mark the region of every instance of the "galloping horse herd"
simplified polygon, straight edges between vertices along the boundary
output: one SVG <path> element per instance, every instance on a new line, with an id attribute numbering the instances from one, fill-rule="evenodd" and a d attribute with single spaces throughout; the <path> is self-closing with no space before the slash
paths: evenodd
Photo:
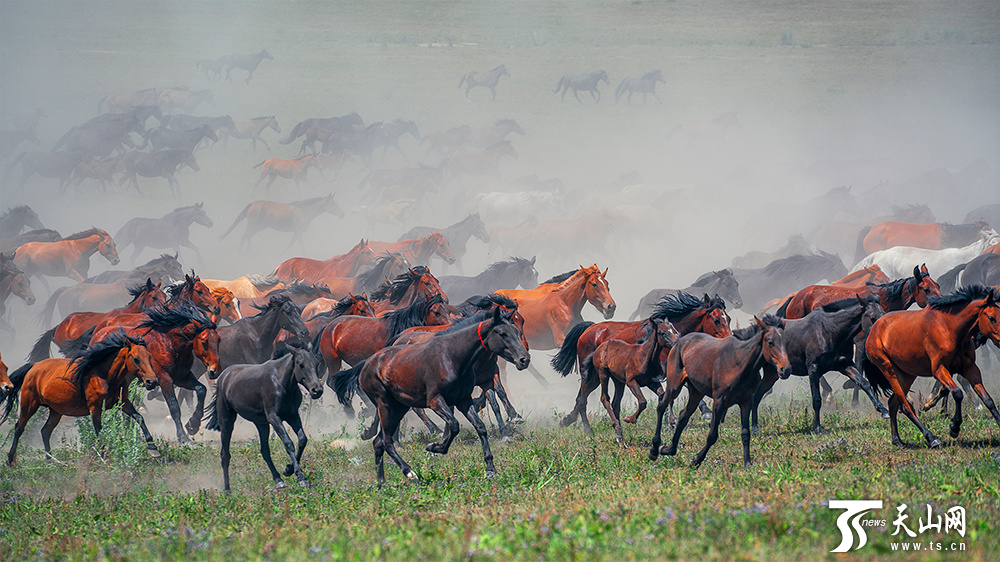
<path id="1" fill-rule="evenodd" d="M 160 455 L 154 438 L 128 394 L 137 379 L 164 398 L 180 442 L 189 442 L 203 423 L 221 432 L 224 487 L 229 490 L 230 443 L 237 415 L 256 424 L 263 457 L 277 486 L 285 486 L 268 450 L 272 427 L 291 458 L 283 473 L 307 483 L 300 461 L 308 439 L 299 413 L 305 390 L 316 401 L 329 386 L 350 416 L 358 404 L 376 415 L 362 437 L 373 441 L 379 484 L 384 482 L 383 455 L 388 454 L 409 479 L 417 475 L 394 448 L 402 419 L 410 410 L 443 439 L 426 450 L 445 455 L 459 432 L 456 409 L 472 424 L 480 439 L 488 474 L 495 470 L 482 409 L 489 405 L 501 435 L 509 437 L 519 416 L 506 389 L 507 363 L 550 385 L 535 366 L 547 362 L 564 377 L 578 371 L 581 389 L 561 425 L 579 420 L 589 434 L 588 399 L 597 388 L 622 447 L 621 403 L 626 386 L 639 405 L 624 421 L 633 425 L 647 405 L 643 387 L 657 395 L 657 422 L 648 457 L 676 454 L 683 429 L 699 407 L 711 422 L 707 441 L 691 462 L 702 464 L 730 407 L 740 406 L 744 463 L 751 464 L 750 444 L 761 400 L 781 378 L 808 377 L 814 411 L 813 431 L 826 432 L 820 421 L 826 372 L 841 372 L 890 424 L 893 443 L 901 444 L 896 419 L 901 409 L 934 448 L 943 443 L 923 425 L 907 395 L 917 377 L 933 377 L 940 385 L 933 398 L 951 397 L 956 404 L 949 434 L 958 437 L 965 394 L 954 378 L 959 374 L 1000 425 L 1000 413 L 983 384 L 975 349 L 988 343 L 1000 348 L 1000 241 L 997 204 L 971 210 L 963 224 L 938 223 L 930 209 L 896 197 L 886 216 L 866 215 L 849 188 L 835 188 L 809 202 L 800 234 L 777 252 L 752 252 L 734 259 L 732 268 L 710 270 L 682 289 L 650 288 L 628 321 L 611 321 L 618 309 L 604 269 L 591 259 L 614 261 L 607 244 L 627 245 L 650 210 L 679 205 L 669 190 L 635 183 L 581 195 L 577 214 L 566 219 L 566 190 L 561 182 L 530 176 L 509 184 L 519 189 L 476 193 L 468 188 L 471 177 L 503 178 L 503 157 L 519 158 L 508 136 L 529 134 L 512 118 L 481 128 L 468 124 L 422 136 L 412 119 L 367 123 L 354 112 L 342 116 L 303 119 L 279 145 L 304 140 L 292 159 L 269 158 L 256 165 L 268 192 L 278 178 L 308 184 L 310 168 L 330 184 L 353 172 L 360 175 L 358 207 L 370 229 L 409 228 L 396 242 L 378 241 L 350 232 L 339 239 L 361 240 L 342 254 L 287 258 L 266 274 L 247 271 L 237 279 L 204 279 L 179 264 L 180 248 L 202 254 L 189 238 L 190 226 L 215 227 L 203 203 L 179 207 L 160 218 L 137 217 L 123 224 L 114 236 L 96 226 L 65 237 L 47 227 L 27 204 L 10 208 L 0 219 L 0 316 L 11 293 L 34 305 L 30 279 L 37 279 L 49 294 L 40 317 L 45 326 L 24 365 L 10 372 L 0 360 L 3 420 L 18 411 L 8 463 L 13 465 L 25 425 L 42 405 L 50 411 L 41 432 L 45 451 L 61 416 L 90 416 L 99 433 L 103 410 L 117 404 L 140 425 L 150 455 Z M 71 128 L 54 145 L 61 152 L 15 152 L 21 141 L 39 142 L 35 128 L 43 109 L 13 121 L 3 132 L 4 191 L 21 193 L 33 175 L 59 180 L 59 194 L 93 179 L 102 195 L 130 187 L 141 195 L 137 176 L 166 179 L 173 194 L 180 197 L 179 168 L 200 169 L 194 155 L 230 138 L 262 142 L 265 129 L 282 132 L 274 115 L 239 121 L 229 116 L 192 117 L 213 92 L 177 87 L 107 95 L 98 106 L 109 111 Z M 293 233 L 287 249 L 306 247 L 303 235 L 323 213 L 343 219 L 345 212 L 332 194 L 291 202 L 249 201 L 220 240 L 245 221 L 240 250 L 266 229 Z M 200 60 L 196 67 L 210 80 L 231 80 L 232 69 L 254 72 L 272 54 L 261 52 Z M 413 226 L 412 211 L 433 194 L 461 202 L 462 218 L 450 225 Z M 97 252 L 113 266 L 129 244 L 133 264 L 146 248 L 172 250 L 138 267 L 89 276 L 90 257 Z M 472 237 L 516 256 L 493 262 L 476 276 L 463 275 Z M 597 104 L 607 71 L 561 77 L 554 93 L 587 91 Z M 614 98 L 653 95 L 664 75 L 659 70 L 622 80 Z M 468 72 L 458 82 L 468 98 L 476 86 L 495 90 L 508 68 L 501 64 L 488 72 Z M 382 167 L 391 152 L 404 160 L 414 153 L 441 158 L 438 166 Z M 705 124 L 712 139 L 741 124 L 734 111 Z M 583 261 L 587 263 L 539 283 L 537 266 Z M 737 308 L 754 315 L 746 327 L 733 329 L 729 312 Z M 185 424 L 178 389 L 193 393 L 194 410 Z M 664 416 L 675 426 L 670 444 L 660 447 Z M 688 400 L 675 422 L 671 405 L 685 388 Z M 50 290 L 47 277 L 67 277 L 77 284 Z M 584 322 L 582 312 L 589 302 L 605 319 Z M 700 129 L 679 126 L 671 135 L 696 137 Z M 6 180 L 16 165 L 23 171 L 15 187 Z M 16 328 L 5 320 L 0 327 L 12 342 Z M 445 423 L 442 430 L 425 413 L 429 408 Z M 53 343 L 65 357 L 50 358 Z M 440 275 L 450 265 L 460 274 Z"/>

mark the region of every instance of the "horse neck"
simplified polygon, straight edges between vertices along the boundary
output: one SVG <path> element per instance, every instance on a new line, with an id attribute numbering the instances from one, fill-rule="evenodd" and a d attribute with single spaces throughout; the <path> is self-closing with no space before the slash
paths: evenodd
<path id="1" fill-rule="evenodd" d="M 322 200 L 311 205 L 304 207 L 297 207 L 296 209 L 301 217 L 301 223 L 305 225 L 309 224 L 314 219 L 322 213 L 323 213 L 325 209 Z"/>
<path id="2" fill-rule="evenodd" d="M 831 340 L 840 343 L 846 340 L 853 339 L 861 329 L 861 320 L 865 310 L 863 306 L 858 306 L 841 310 L 831 314 L 828 317 L 831 323 L 830 328 L 833 333 Z"/>
<path id="3" fill-rule="evenodd" d="M 918 283 L 914 277 L 910 277 L 905 282 L 898 298 L 889 301 L 886 288 L 880 288 L 877 293 L 879 297 L 879 303 L 886 312 L 906 310 L 916 302 L 916 289 Z"/>
<path id="4" fill-rule="evenodd" d="M 279 314 L 282 312 L 278 309 L 269 308 L 259 314 L 249 317 L 245 317 L 244 321 L 259 335 L 259 340 L 266 343 L 272 342 L 277 335 L 281 328 L 279 324 Z"/>
<path id="5" fill-rule="evenodd" d="M 457 364 L 462 368 L 482 361 L 496 355 L 491 351 L 485 348 L 485 344 L 479 342 L 481 337 L 484 341 L 493 327 L 493 321 L 489 319 L 450 334 L 445 334 L 435 337 L 447 338 L 457 342 L 455 348 L 448 348 L 458 360 Z M 462 369 L 461 374 L 466 369 Z M 481 325 L 483 329 L 479 330 Z"/>
<path id="6" fill-rule="evenodd" d="M 85 238 L 70 240 L 63 240 L 62 242 L 71 249 L 71 251 L 79 255 L 78 259 L 84 259 L 89 257 L 98 251 L 101 238 L 97 235 L 93 235 Z"/>
<path id="7" fill-rule="evenodd" d="M 735 346 L 738 354 L 738 361 L 742 366 L 740 370 L 740 376 L 757 371 L 762 368 L 765 361 L 763 354 L 763 348 L 764 330 L 760 329 L 757 334 L 747 340 L 743 341 L 736 339 L 739 343 Z"/>
<path id="8" fill-rule="evenodd" d="M 936 316 L 937 319 L 948 326 L 948 332 L 955 335 L 955 341 L 960 342 L 967 341 L 974 333 L 978 331 L 977 324 L 980 312 L 980 305 L 985 300 L 979 299 L 971 301 L 960 311 L 956 313 L 950 313 L 934 309 L 929 306 L 923 310 L 925 313 L 929 313 Z"/>
<path id="9" fill-rule="evenodd" d="M 569 279 L 565 282 L 557 289 L 549 293 L 544 298 L 551 299 L 559 302 L 572 311 L 575 317 L 579 315 L 587 301 L 586 293 L 584 289 L 587 279 L 586 275 L 577 274 L 577 279 Z"/>
<path id="10" fill-rule="evenodd" d="M 277 369 L 279 373 L 278 386 L 279 390 L 286 392 L 297 384 L 294 378 L 294 366 L 295 368 L 294 354 L 290 353 L 280 359 L 279 358 Z"/>
<path id="11" fill-rule="evenodd" d="M 111 361 L 107 371 L 107 381 L 109 387 L 113 387 L 122 386 L 128 383 L 131 379 L 125 365 L 128 355 L 128 347 L 123 347 L 120 351 L 108 359 Z"/>
<path id="12" fill-rule="evenodd" d="M 425 237 L 410 243 L 405 251 L 412 256 L 411 263 L 426 263 L 433 253 L 433 242 L 430 237 Z"/>

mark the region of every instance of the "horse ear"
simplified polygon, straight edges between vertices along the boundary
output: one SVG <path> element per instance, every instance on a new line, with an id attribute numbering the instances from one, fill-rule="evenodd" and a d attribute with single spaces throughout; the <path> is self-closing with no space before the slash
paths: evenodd
<path id="1" fill-rule="evenodd" d="M 536 256 L 533 256 L 530 261 L 530 264 L 533 265 L 534 265 L 536 260 Z"/>
<path id="2" fill-rule="evenodd" d="M 725 274 L 724 270 L 722 271 L 713 271 L 714 275 L 721 278 L 725 276 Z"/>
<path id="3" fill-rule="evenodd" d="M 368 296 L 366 292 L 364 292 L 363 294 L 362 292 L 361 298 L 365 300 L 368 300 Z"/>
<path id="4" fill-rule="evenodd" d="M 703 297 L 703 300 L 704 304 L 709 305 L 711 304 L 711 300 L 707 293 L 705 293 Z"/>
<path id="5" fill-rule="evenodd" d="M 757 326 L 761 328 L 765 328 L 765 325 L 762 320 L 760 320 L 756 315 L 753 317 Z"/>
<path id="6" fill-rule="evenodd" d="M 914 277 L 918 282 L 921 278 L 921 274 L 919 266 L 914 266 L 913 275 Z"/>
<path id="7" fill-rule="evenodd" d="M 494 324 L 495 324 L 502 321 L 502 315 L 501 306 L 500 308 L 499 306 L 494 308 L 493 320 Z"/>
<path id="8" fill-rule="evenodd" d="M 921 271 L 924 277 L 929 277 L 929 272 L 927 268 L 926 263 L 925 263 L 921 265 Z"/>
<path id="9" fill-rule="evenodd" d="M 609 268 L 606 268 L 604 272 L 600 275 L 603 277 L 601 278 L 606 277 L 607 271 L 608 273 Z"/>

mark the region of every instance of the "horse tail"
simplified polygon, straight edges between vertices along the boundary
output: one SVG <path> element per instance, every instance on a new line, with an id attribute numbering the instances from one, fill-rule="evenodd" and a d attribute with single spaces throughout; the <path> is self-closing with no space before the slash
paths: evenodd
<path id="1" fill-rule="evenodd" d="M 54 338 L 54 334 L 56 329 L 55 327 L 43 333 L 34 344 L 29 355 L 28 360 L 32 362 L 37 362 L 51 357 L 50 350 L 50 346 Z"/>
<path id="2" fill-rule="evenodd" d="M 29 362 L 8 375 L 13 387 L 13 388 L 3 400 L 3 411 L 0 415 L 0 423 L 6 422 L 18 399 L 20 391 L 27 373 L 33 366 L 35 362 Z"/>
<path id="3" fill-rule="evenodd" d="M 568 375 L 573 369 L 576 363 L 578 341 L 584 331 L 595 323 L 588 321 L 576 323 L 566 335 L 563 343 L 556 355 L 551 359 L 551 366 L 564 377 Z"/>
<path id="4" fill-rule="evenodd" d="M 202 420 L 206 422 L 205 429 L 210 430 L 217 431 L 221 430 L 218 420 L 217 407 L 218 393 L 215 393 L 211 402 L 211 403 L 206 406 L 205 414 Z"/>
<path id="5" fill-rule="evenodd" d="M 105 102 L 110 96 L 110 94 L 106 96 L 102 97 L 98 103 L 97 112 L 98 114 L 102 113 L 102 108 Z"/>
<path id="6" fill-rule="evenodd" d="M 626 83 L 628 79 L 623 79 L 618 86 L 615 91 L 615 100 L 617 104 L 621 96 L 625 89 Z"/>
<path id="7" fill-rule="evenodd" d="M 865 226 L 859 233 L 857 240 L 855 258 L 855 262 L 859 261 L 869 254 L 864 247 L 864 241 L 867 236 L 871 230 L 872 226 Z"/>
<path id="8" fill-rule="evenodd" d="M 228 234 L 232 232 L 239 223 L 246 218 L 249 209 L 254 203 L 250 203 L 244 208 L 226 232 L 222 234 L 219 238 L 220 241 L 225 238 Z"/>
<path id="9" fill-rule="evenodd" d="M 793 295 L 787 298 L 781 305 L 775 313 L 776 316 L 780 318 L 786 318 L 787 310 L 788 307 L 795 295 Z"/>
<path id="10" fill-rule="evenodd" d="M 554 91 L 554 93 L 558 93 L 559 91 L 562 87 L 566 80 L 566 76 L 563 76 L 559 81 Z"/>
<path id="11" fill-rule="evenodd" d="M 254 166 L 253 165 L 253 169 L 255 169 L 262 166 L 267 160 L 266 158 L 265 160 Z"/>
<path id="12" fill-rule="evenodd" d="M 894 392 L 885 374 L 870 360 L 866 354 L 863 354 L 861 365 L 863 372 L 875 392 L 879 393 L 885 396 L 891 396 Z"/>
<path id="13" fill-rule="evenodd" d="M 344 405 L 349 405 L 359 387 L 359 378 L 361 371 L 366 361 L 362 361 L 349 369 L 340 371 L 332 375 L 330 381 L 340 403 Z"/>
<path id="14" fill-rule="evenodd" d="M 55 290 L 47 301 L 42 311 L 38 316 L 39 322 L 42 327 L 51 325 L 53 316 L 58 299 L 65 290 L 70 287 L 66 286 Z"/>

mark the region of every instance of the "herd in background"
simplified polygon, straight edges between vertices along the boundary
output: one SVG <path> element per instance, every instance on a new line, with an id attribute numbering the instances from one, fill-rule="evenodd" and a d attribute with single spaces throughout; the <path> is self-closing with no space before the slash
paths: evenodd
<path id="1" fill-rule="evenodd" d="M 646 225 L 678 205 L 678 192 L 625 179 L 568 197 L 561 180 L 525 176 L 494 192 L 470 189 L 469 177 L 504 178 L 501 161 L 517 158 L 510 135 L 529 135 L 513 118 L 482 127 L 466 125 L 422 136 L 412 120 L 366 123 L 356 112 L 337 117 L 304 119 L 279 144 L 302 142 L 296 157 L 264 159 L 256 185 L 269 191 L 278 178 L 308 185 L 310 168 L 330 184 L 354 164 L 367 229 L 411 227 L 415 208 L 435 200 L 462 220 L 450 225 L 414 226 L 393 243 L 346 233 L 359 242 L 343 254 L 285 259 L 266 276 L 249 271 L 237 279 L 203 279 L 179 264 L 181 247 L 205 261 L 189 237 L 190 226 L 215 227 L 204 203 L 179 207 L 159 218 L 136 217 L 114 234 L 96 227 L 62 237 L 26 205 L 11 207 L 0 219 L 0 319 L 12 294 L 35 305 L 30 280 L 38 280 L 49 294 L 40 314 L 45 325 L 27 364 L 9 373 L 0 361 L 4 420 L 19 406 L 9 464 L 28 419 L 43 405 L 51 411 L 42 432 L 45 449 L 61 416 L 90 416 L 99 432 L 102 411 L 117 403 L 139 424 L 151 455 L 159 455 L 154 439 L 127 394 L 135 379 L 162 393 L 182 443 L 198 432 L 204 419 L 223 434 L 222 463 L 228 491 L 229 442 L 237 414 L 257 425 L 263 457 L 277 485 L 284 485 L 267 448 L 269 428 L 275 429 L 292 460 L 283 473 L 305 483 L 300 462 L 307 440 L 299 414 L 304 387 L 313 400 L 323 395 L 322 376 L 351 414 L 355 396 L 376 413 L 371 428 L 379 481 L 384 481 L 383 455 L 388 453 L 408 478 L 416 477 L 393 445 L 403 416 L 412 409 L 431 431 L 440 431 L 423 410 L 430 409 L 444 421 L 443 440 L 426 448 L 444 455 L 459 431 L 455 408 L 477 429 L 488 472 L 495 469 L 481 410 L 489 404 L 502 436 L 514 435 L 511 422 L 520 418 L 505 390 L 504 364 L 528 371 L 542 384 L 551 384 L 533 365 L 553 350 L 552 367 L 562 375 L 580 372 L 580 391 L 563 425 L 579 420 L 589 433 L 588 398 L 598 387 L 620 443 L 625 444 L 619 407 L 626 387 L 639 405 L 624 421 L 633 424 L 647 405 L 642 387 L 658 395 L 657 425 L 649 456 L 675 455 L 682 430 L 699 406 L 712 420 L 708 440 L 692 464 L 702 463 L 730 406 L 740 406 L 745 464 L 760 402 L 779 378 L 808 377 L 814 411 L 813 431 L 821 432 L 823 374 L 839 371 L 891 422 L 893 443 L 900 443 L 895 417 L 901 409 L 934 448 L 942 443 L 923 426 L 906 396 L 916 376 L 933 376 L 956 405 L 950 435 L 958 437 L 964 394 L 952 376 L 960 374 L 1000 425 L 1000 415 L 982 384 L 974 349 L 987 342 L 1000 345 L 997 322 L 1000 270 L 1000 204 L 971 209 L 963 224 L 939 223 L 929 207 L 883 184 L 858 194 L 843 186 L 798 205 L 788 223 L 797 232 L 783 249 L 734 257 L 731 268 L 709 270 L 683 289 L 650 288 L 626 323 L 611 321 L 617 309 L 604 268 L 580 266 L 539 284 L 536 264 L 554 269 L 585 257 L 607 262 Z M 138 178 L 164 178 L 175 195 L 183 193 L 175 174 L 183 167 L 200 170 L 195 154 L 231 137 L 271 147 L 261 135 L 267 128 L 282 133 L 273 115 L 246 120 L 191 116 L 213 93 L 173 87 L 110 95 L 99 102 L 106 112 L 69 130 L 54 145 L 60 152 L 16 152 L 22 141 L 39 142 L 35 127 L 44 110 L 11 120 L 3 131 L 4 191 L 21 192 L 34 174 L 59 181 L 59 194 L 90 179 L 104 192 L 129 186 L 141 195 Z M 333 194 L 288 203 L 250 200 L 219 239 L 246 222 L 240 249 L 266 229 L 291 233 L 290 250 L 320 215 L 346 216 Z M 269 52 L 198 60 L 197 67 L 211 80 L 231 79 L 232 69 L 253 72 Z M 129 245 L 133 265 L 146 249 L 173 250 L 133 269 L 89 275 L 90 257 L 97 252 L 114 266 Z M 477 275 L 464 275 L 463 260 L 473 237 L 490 246 L 490 255 L 520 256 L 494 262 Z M 588 91 L 597 103 L 607 72 L 563 76 L 555 93 Z M 653 95 L 663 75 L 658 71 L 622 80 L 614 96 Z M 689 394 L 669 446 L 660 447 L 663 419 L 683 387 Z M 377 168 L 390 154 L 408 161 L 413 149 L 440 158 L 438 165 Z M 494 89 L 507 68 L 464 75 L 458 87 Z M 981 179 L 972 168 L 943 179 L 958 197 Z M 704 125 L 719 138 L 740 123 L 732 111 Z M 177 388 L 194 392 L 193 416 L 183 424 Z M 730 310 L 756 315 L 744 328 L 731 329 Z M 606 318 L 604 322 L 584 322 L 580 312 L 589 303 Z M 77 284 L 50 290 L 46 277 L 66 277 Z M 3 319 L 0 335 L 13 342 L 16 327 Z M 933 347 L 914 340 L 914 331 L 936 340 Z M 200 375 L 217 382 L 207 409 L 209 390 Z M 49 358 L 53 342 L 66 358 Z M 19 165 L 22 174 L 13 188 L 11 173 Z M 400 146 L 407 134 L 418 148 Z M 447 263 L 459 274 L 443 275 Z M 877 394 L 891 394 L 886 407 Z"/>

